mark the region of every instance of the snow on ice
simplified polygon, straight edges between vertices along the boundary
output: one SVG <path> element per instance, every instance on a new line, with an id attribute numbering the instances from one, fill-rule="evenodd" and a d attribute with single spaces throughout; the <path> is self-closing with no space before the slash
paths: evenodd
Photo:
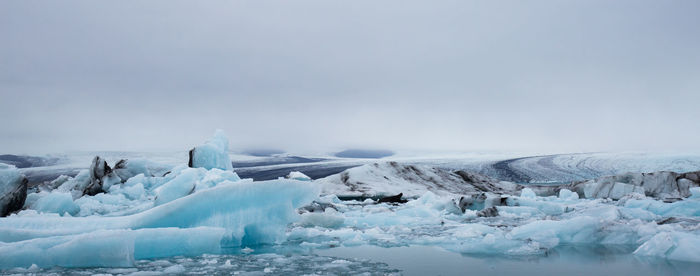
<path id="1" fill-rule="evenodd" d="M 700 189 L 690 173 L 677 178 L 662 174 L 605 178 L 590 182 L 546 188 L 520 185 L 466 172 L 387 162 L 366 165 L 314 181 L 300 172 L 291 172 L 286 177 L 268 181 L 243 180 L 232 170 L 228 151 L 228 139 L 218 130 L 212 139 L 191 151 L 190 163 L 174 166 L 164 173 L 154 173 L 144 160 L 120 160 L 111 168 L 105 160 L 94 158 L 92 169 L 82 171 L 74 177 L 61 176 L 48 184 L 49 188 L 27 194 L 22 210 L 0 219 L 0 269 L 63 267 L 132 267 L 143 259 L 223 253 L 228 247 L 254 253 L 262 245 L 281 245 L 307 249 L 365 245 L 386 246 L 434 246 L 465 254 L 516 256 L 543 254 L 560 246 L 623 245 L 636 247 L 634 255 L 688 262 L 700 262 L 697 253 L 700 249 Z M 12 194 L 22 182 L 22 175 L 13 167 L 0 164 L 0 182 L 3 195 Z M 174 273 L 182 272 L 185 267 L 171 264 L 164 268 Z M 386 202 L 378 199 L 387 196 L 410 200 L 404 203 L 400 200 Z M 657 180 L 653 183 L 638 180 L 646 177 Z M 282 268 L 265 267 L 274 273 Z M 677 188 L 665 187 L 669 182 Z"/>

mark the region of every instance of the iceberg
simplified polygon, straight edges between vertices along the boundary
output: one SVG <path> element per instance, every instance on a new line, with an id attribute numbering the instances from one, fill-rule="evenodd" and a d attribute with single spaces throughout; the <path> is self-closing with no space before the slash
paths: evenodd
<path id="1" fill-rule="evenodd" d="M 700 235 L 696 235 L 682 232 L 662 232 L 647 241 L 634 251 L 634 254 L 641 256 L 649 256 L 665 258 L 671 260 L 691 262 L 700 262 L 700 255 L 697 253 L 700 252 Z"/>
<path id="2" fill-rule="evenodd" d="M 578 194 L 562 188 L 557 196 L 538 196 L 532 189 L 524 188 L 520 195 L 499 195 L 504 201 L 499 205 L 486 199 L 478 208 L 474 203 L 461 211 L 453 195 L 427 192 L 418 198 L 400 205 L 369 202 L 337 201 L 330 197 L 325 202 L 333 208 L 324 208 L 328 214 L 318 213 L 303 214 L 304 219 L 288 234 L 288 240 L 300 242 L 302 246 L 325 247 L 367 245 L 390 246 L 421 245 L 436 246 L 464 254 L 497 255 L 539 255 L 562 246 L 596 246 L 621 245 L 639 247 L 660 233 L 684 233 L 683 241 L 691 242 L 700 235 L 696 230 L 697 221 L 691 218 L 699 216 L 693 210 L 700 206 L 699 202 L 692 198 L 672 203 L 667 203 L 649 198 L 629 198 L 624 201 L 612 201 L 608 199 L 579 199 Z M 651 201 L 658 210 L 676 210 L 666 213 L 688 218 L 662 221 L 662 212 L 648 206 Z M 676 256 L 682 252 L 692 252 L 690 243 L 678 251 L 676 255 L 657 254 L 658 257 L 679 260 Z"/>
<path id="3" fill-rule="evenodd" d="M 2 163 L 0 163 L 0 217 L 6 216 L 15 211 L 21 209 L 25 202 L 27 194 L 27 189 L 28 181 L 15 166 Z"/>
<path id="4" fill-rule="evenodd" d="M 191 254 L 203 254 L 202 250 L 187 252 L 180 250 L 171 251 L 163 250 L 158 253 L 140 253 L 132 247 L 118 247 L 118 250 L 111 250 L 110 240 L 119 243 L 119 235 L 124 235 L 126 239 L 144 237 L 159 237 L 162 243 L 182 243 L 181 237 L 190 234 L 172 235 L 174 229 L 188 229 L 200 227 L 214 227 L 219 234 L 210 240 L 197 240 L 209 244 L 216 244 L 215 250 L 205 250 L 206 253 L 217 253 L 221 246 L 247 246 L 279 242 L 284 236 L 286 225 L 299 219 L 296 209 L 318 198 L 318 188 L 310 183 L 292 180 L 273 180 L 261 182 L 235 182 L 225 181 L 214 187 L 188 195 L 134 215 L 115 217 L 68 217 L 25 214 L 0 219 L 0 251 L 5 256 L 17 256 L 15 260 L 26 258 L 28 262 L 36 259 L 30 256 L 38 252 L 46 256 L 46 262 L 32 261 L 42 267 L 55 265 L 68 266 L 84 266 L 86 263 L 77 263 L 51 262 L 51 260 L 60 260 L 59 256 L 65 254 L 68 246 L 79 251 L 83 246 L 99 251 L 112 252 L 102 260 L 94 260 L 95 265 L 108 266 L 119 266 L 128 265 L 129 258 L 145 258 Z M 93 238 L 117 235 L 102 244 Z M 2 267 L 14 267 L 16 263 L 3 258 Z M 40 248 L 22 256 L 23 249 Z M 4 252 L 21 252 L 16 255 L 5 255 Z M 104 258 L 99 253 L 92 258 Z M 145 251 L 151 246 L 143 245 Z M 141 243 L 135 243 L 137 250 Z M 148 241 L 153 238 L 141 238 Z M 214 248 L 209 245 L 203 248 Z M 150 250 L 158 250 L 156 246 Z M 117 258 L 112 254 L 120 254 Z"/>
<path id="5" fill-rule="evenodd" d="M 176 177 L 155 189 L 157 195 L 154 204 L 156 205 L 160 205 L 190 194 L 194 192 L 197 184 L 197 180 L 201 178 L 201 171 L 191 168 L 189 168 L 182 171 Z"/>
<path id="6" fill-rule="evenodd" d="M 647 198 L 641 199 L 629 199 L 623 204 L 627 208 L 636 208 L 645 210 L 658 215 L 665 216 L 696 217 L 700 216 L 700 198 L 688 198 L 684 200 L 668 203 Z"/>
<path id="7" fill-rule="evenodd" d="M 21 267 L 29 267 L 33 265 L 40 267 L 60 266 L 65 267 L 134 267 L 134 260 L 174 256 L 194 256 L 206 253 L 218 253 L 222 249 L 220 244 L 226 229 L 209 227 L 196 227 L 194 228 L 172 228 L 100 230 L 74 235 L 54 236 L 4 244 L 0 244 L 0 268 Z"/>
<path id="8" fill-rule="evenodd" d="M 561 189 L 558 196 L 562 199 L 577 200 L 579 199 L 579 195 L 567 189 Z"/>
<path id="9" fill-rule="evenodd" d="M 663 200 L 672 201 L 691 196 L 690 188 L 700 187 L 700 172 L 695 172 L 679 173 L 667 171 L 659 171 L 661 172 L 643 173 L 628 173 L 620 175 L 608 176 L 600 177 L 593 180 L 575 182 L 565 188 L 576 192 L 583 197 L 588 198 L 610 198 L 616 200 L 623 198 L 626 194 L 637 193 Z"/>
<path id="10" fill-rule="evenodd" d="M 290 174 L 274 180 L 256 181 L 241 178 L 233 171 L 228 153 L 228 141 L 221 131 L 217 131 L 213 138 L 191 150 L 189 164 L 163 166 L 154 171 L 146 160 L 115 158 L 114 166 L 99 156 L 94 158 L 90 169 L 83 170 L 73 177 L 61 176 L 28 194 L 22 205 L 9 216 L 0 219 L 0 270 L 23 267 L 25 272 L 45 270 L 50 267 L 132 267 L 146 259 L 202 257 L 206 259 L 217 259 L 207 254 L 224 254 L 255 255 L 284 248 L 292 251 L 350 246 L 380 246 L 384 247 L 429 246 L 463 254 L 510 256 L 548 255 L 568 246 L 624 246 L 633 255 L 689 262 L 700 262 L 695 255 L 699 248 L 700 187 L 696 185 L 698 178 L 694 173 L 661 173 L 618 176 L 565 185 L 520 185 L 465 171 L 393 162 L 379 162 L 349 169 L 316 181 L 291 167 L 273 168 Z M 12 191 L 21 185 L 23 177 L 16 168 L 4 165 L 0 169 L 1 191 Z M 160 260 L 163 272 L 188 273 L 186 265 Z M 264 267 L 271 273 L 282 271 L 280 266 Z"/>
<path id="11" fill-rule="evenodd" d="M 292 171 L 287 175 L 284 177 L 288 179 L 293 179 L 303 181 L 311 181 L 312 179 L 308 176 L 301 172 L 297 171 Z"/>
<path id="12" fill-rule="evenodd" d="M 194 256 L 206 253 L 220 253 L 222 248 L 254 246 L 284 242 L 286 226 L 301 219 L 296 209 L 309 204 L 319 197 L 320 189 L 314 182 L 291 179 L 281 179 L 257 182 L 239 178 L 235 172 L 222 166 L 227 142 L 220 131 L 197 154 L 201 167 L 192 168 L 184 165 L 174 167 L 165 176 L 153 176 L 141 162 L 120 161 L 111 169 L 101 157 L 94 158 L 90 170 L 84 170 L 74 177 L 59 177 L 54 190 L 31 193 L 23 211 L 0 220 L 0 268 L 39 266 L 45 267 L 134 266 L 134 260 L 175 256 Z M 1 178 L 4 188 L 21 183 L 23 177 L 15 168 L 3 164 Z M 338 217 L 325 219 L 337 224 Z"/>
<path id="13" fill-rule="evenodd" d="M 237 233 L 242 237 L 245 227 L 268 223 L 270 228 L 274 228 L 275 222 L 286 223 L 295 217 L 294 209 L 309 203 L 318 196 L 317 188 L 309 183 L 292 180 L 272 180 L 261 182 L 232 182 L 226 181 L 212 188 L 201 191 L 133 215 L 114 217 L 103 216 L 73 217 L 20 215 L 0 219 L 0 241 L 5 242 L 36 238 L 54 234 L 75 234 L 103 229 L 178 227 L 183 228 L 199 226 L 212 226 L 223 227 Z M 256 218 L 255 214 L 265 214 Z"/>
<path id="14" fill-rule="evenodd" d="M 228 154 L 228 140 L 222 130 L 217 130 L 212 138 L 204 144 L 193 148 L 189 153 L 189 160 L 188 165 L 189 167 L 210 169 L 217 168 L 223 170 L 233 170 L 232 163 Z"/>
<path id="15" fill-rule="evenodd" d="M 536 194 L 535 193 L 532 189 L 528 188 L 524 188 L 521 192 L 521 193 L 520 197 L 525 198 L 536 198 Z"/>
<path id="16" fill-rule="evenodd" d="M 46 213 L 54 213 L 62 215 L 64 214 L 75 215 L 80 211 L 80 207 L 74 202 L 71 194 L 65 192 L 56 191 L 52 192 L 43 192 L 34 194 L 32 195 L 37 195 L 38 199 L 37 199 L 28 207 L 39 212 Z"/>

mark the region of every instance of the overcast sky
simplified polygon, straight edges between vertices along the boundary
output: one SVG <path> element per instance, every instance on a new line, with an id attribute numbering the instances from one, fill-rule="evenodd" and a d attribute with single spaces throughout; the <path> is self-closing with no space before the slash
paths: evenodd
<path id="1" fill-rule="evenodd" d="M 589 0 L 573 1 L 175 1 L 4 1 L 0 2 L 0 153 L 53 153 L 76 150 L 163 150 L 187 148 L 209 137 L 217 127 L 226 130 L 233 148 L 268 147 L 292 150 L 320 150 L 350 147 L 431 150 L 519 150 L 549 152 L 700 149 L 700 1 Z"/>

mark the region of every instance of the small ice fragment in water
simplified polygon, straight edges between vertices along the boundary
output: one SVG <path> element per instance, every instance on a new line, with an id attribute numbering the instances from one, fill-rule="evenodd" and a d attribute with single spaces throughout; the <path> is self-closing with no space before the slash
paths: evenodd
<path id="1" fill-rule="evenodd" d="M 176 274 L 185 272 L 185 267 L 182 265 L 178 264 L 169 267 L 162 271 L 165 273 L 168 274 Z"/>
<path id="2" fill-rule="evenodd" d="M 575 200 L 579 199 L 579 195 L 578 194 L 567 189 L 561 189 L 559 193 L 559 197 L 560 199 L 571 200 Z"/>
<path id="3" fill-rule="evenodd" d="M 291 179 L 302 181 L 312 181 L 312 179 L 308 176 L 301 172 L 297 171 L 292 171 L 284 178 Z"/>

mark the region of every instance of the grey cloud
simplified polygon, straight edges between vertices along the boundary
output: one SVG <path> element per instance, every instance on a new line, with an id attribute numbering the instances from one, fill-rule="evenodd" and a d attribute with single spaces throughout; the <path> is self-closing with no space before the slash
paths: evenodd
<path id="1" fill-rule="evenodd" d="M 698 1 L 222 1 L 193 2 L 187 1 L 2 1 L 0 9 L 0 65 L 0 115 L 5 123 L 0 132 L 0 153 L 57 152 L 68 150 L 124 150 L 181 149 L 208 137 L 216 127 L 227 130 L 234 147 L 270 147 L 302 150 L 353 147 L 440 150 L 532 150 L 546 152 L 566 151 L 699 149 L 700 51 Z"/>

